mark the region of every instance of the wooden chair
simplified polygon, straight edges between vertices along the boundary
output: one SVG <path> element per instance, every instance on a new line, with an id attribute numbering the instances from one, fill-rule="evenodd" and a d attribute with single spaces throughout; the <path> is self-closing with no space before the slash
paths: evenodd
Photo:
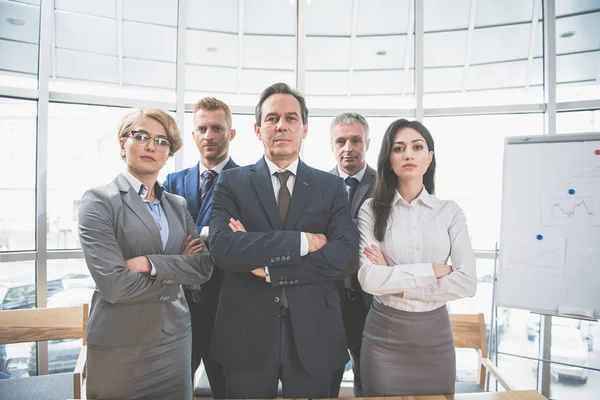
<path id="1" fill-rule="evenodd" d="M 48 308 L 0 311 L 0 344 L 7 344 L 66 339 L 83 339 L 83 344 L 73 374 L 56 374 L 62 380 L 57 384 L 64 386 L 68 386 L 69 379 L 64 384 L 62 378 L 69 377 L 64 375 L 71 375 L 72 387 L 72 398 L 77 399 L 85 399 L 85 385 L 86 375 L 85 370 L 87 345 L 86 340 L 86 332 L 88 320 L 88 303 L 81 306 L 57 308 Z M 56 388 L 57 382 L 53 374 L 28 378 L 0 380 L 0 392 L 7 392 L 7 390 L 16 390 L 22 393 L 24 388 L 31 391 L 39 391 L 43 393 L 47 390 L 43 387 L 49 385 Z"/>
<path id="2" fill-rule="evenodd" d="M 456 348 L 469 348 L 476 349 L 479 355 L 478 374 L 478 391 L 485 391 L 485 387 L 487 372 L 489 372 L 506 391 L 517 390 L 500 372 L 496 366 L 489 360 L 487 352 L 486 337 L 486 330 L 484 318 L 484 314 L 450 314 L 450 319 Z M 457 385 L 457 389 L 460 389 L 461 385 Z M 467 388 L 467 391 L 475 391 Z"/>

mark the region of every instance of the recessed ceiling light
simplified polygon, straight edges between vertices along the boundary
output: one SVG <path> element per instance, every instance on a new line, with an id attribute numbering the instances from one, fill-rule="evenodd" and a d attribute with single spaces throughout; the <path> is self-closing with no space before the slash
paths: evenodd
<path id="1" fill-rule="evenodd" d="M 207 46 L 205 50 L 208 52 L 215 53 L 218 51 L 217 47 L 211 46 L 208 47 Z"/>
<path id="2" fill-rule="evenodd" d="M 569 38 L 575 36 L 576 32 L 574 31 L 567 31 L 569 32 L 565 32 L 560 35 L 561 38 Z"/>
<path id="3" fill-rule="evenodd" d="M 6 21 L 11 24 L 14 25 L 18 26 L 22 26 L 26 23 L 24 21 L 20 19 L 12 18 L 8 17 L 10 18 L 6 18 Z"/>
<path id="4" fill-rule="evenodd" d="M 383 50 L 379 50 L 381 51 L 377 51 L 376 54 L 378 56 L 383 56 L 387 55 L 387 51 Z"/>

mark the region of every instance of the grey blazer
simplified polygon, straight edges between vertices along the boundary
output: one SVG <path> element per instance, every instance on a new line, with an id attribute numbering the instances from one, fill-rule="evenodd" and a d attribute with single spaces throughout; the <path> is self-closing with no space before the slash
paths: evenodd
<path id="1" fill-rule="evenodd" d="M 83 196 L 79 213 L 79 234 L 84 258 L 97 287 L 92 299 L 86 339 L 91 345 L 104 346 L 126 346 L 143 344 L 152 341 L 162 331 L 168 335 L 180 333 L 190 325 L 189 310 L 183 294 L 182 284 L 201 284 L 209 279 L 213 268 L 209 252 L 191 255 L 181 255 L 186 235 L 196 236 L 195 224 L 186 208 L 185 199 L 163 191 L 161 205 L 169 221 L 169 238 L 163 253 L 159 231 L 153 218 L 141 199 L 123 175 L 119 174 L 110 184 L 89 190 Z M 125 261 L 136 256 L 147 256 L 157 270 L 156 278 L 129 271 L 125 266 Z"/>
<path id="2" fill-rule="evenodd" d="M 357 222 L 358 213 L 364 201 L 371 197 L 374 188 L 376 177 L 376 171 L 368 165 L 367 166 L 365 173 L 357 188 L 353 201 L 351 205 L 351 215 L 355 222 Z M 328 172 L 340 177 L 337 166 Z"/>

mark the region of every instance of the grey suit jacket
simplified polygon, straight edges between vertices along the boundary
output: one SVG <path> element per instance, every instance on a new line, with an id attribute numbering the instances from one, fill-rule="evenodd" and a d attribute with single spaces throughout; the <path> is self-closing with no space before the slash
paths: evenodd
<path id="1" fill-rule="evenodd" d="M 169 222 L 169 238 L 163 253 L 159 230 L 151 214 L 125 177 L 121 173 L 110 184 L 89 190 L 83 196 L 79 213 L 79 234 L 84 258 L 97 287 L 92 299 L 86 339 L 91 345 L 104 346 L 127 346 L 146 343 L 156 338 L 161 331 L 169 335 L 180 333 L 190 325 L 189 310 L 183 294 L 182 284 L 201 284 L 208 280 L 212 272 L 212 262 L 208 252 L 191 255 L 181 255 L 187 235 L 196 235 L 195 224 L 186 208 L 185 199 L 163 191 L 161 205 Z M 125 266 L 125 261 L 136 256 L 147 256 L 157 270 L 156 277 L 129 271 Z"/>
<path id="2" fill-rule="evenodd" d="M 376 177 L 376 171 L 368 165 L 367 166 L 365 173 L 356 191 L 353 201 L 351 205 L 351 214 L 355 222 L 357 222 L 358 213 L 364 201 L 371 197 L 374 188 Z M 340 177 L 337 166 L 328 172 Z"/>

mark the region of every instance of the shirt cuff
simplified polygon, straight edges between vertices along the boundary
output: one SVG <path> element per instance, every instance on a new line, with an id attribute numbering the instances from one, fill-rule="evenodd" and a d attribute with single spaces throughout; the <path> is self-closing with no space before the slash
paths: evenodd
<path id="1" fill-rule="evenodd" d="M 307 236 L 305 232 L 300 232 L 301 246 L 300 252 L 300 256 L 302 257 L 308 254 L 309 247 L 308 240 Z"/>
<path id="2" fill-rule="evenodd" d="M 209 234 L 209 226 L 205 225 L 201 230 L 199 235 L 202 240 L 203 241 L 204 241 L 208 238 Z"/>
<path id="3" fill-rule="evenodd" d="M 267 275 L 265 278 L 265 280 L 267 283 L 271 283 L 271 282 L 268 266 L 265 266 L 265 271 Z"/>
<path id="4" fill-rule="evenodd" d="M 149 258 L 147 258 L 149 262 L 151 265 L 151 270 L 150 275 L 151 277 L 155 277 L 157 274 L 157 270 L 152 262 Z"/>

